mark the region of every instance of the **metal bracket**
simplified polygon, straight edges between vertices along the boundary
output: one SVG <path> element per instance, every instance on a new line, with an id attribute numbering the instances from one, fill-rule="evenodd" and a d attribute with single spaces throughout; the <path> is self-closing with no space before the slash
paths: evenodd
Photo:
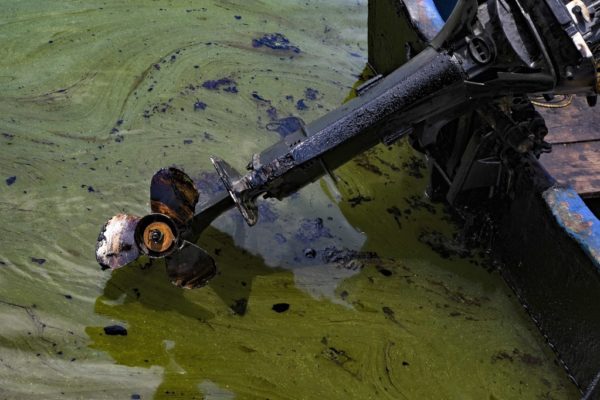
<path id="1" fill-rule="evenodd" d="M 215 157 L 211 157 L 211 161 L 230 196 L 233 200 L 236 206 L 249 226 L 255 225 L 258 220 L 258 208 L 255 201 L 255 197 L 250 196 L 249 188 L 239 173 L 225 161 Z"/>

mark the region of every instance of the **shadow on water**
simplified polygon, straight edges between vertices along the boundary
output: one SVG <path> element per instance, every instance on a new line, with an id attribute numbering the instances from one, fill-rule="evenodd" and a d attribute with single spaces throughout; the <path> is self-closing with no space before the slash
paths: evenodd
<path id="1" fill-rule="evenodd" d="M 105 287 L 103 295 L 96 300 L 95 311 L 99 314 L 115 319 L 119 325 L 123 321 L 127 329 L 127 336 L 113 336 L 105 334 L 103 327 L 88 327 L 85 332 L 95 341 L 91 347 L 107 351 L 119 364 L 142 367 L 159 366 L 165 369 L 163 382 L 156 391 L 156 397 L 203 398 L 201 393 L 210 392 L 212 384 L 201 385 L 202 380 L 193 380 L 203 375 L 197 373 L 201 364 L 196 357 L 202 354 L 202 346 L 213 345 L 207 342 L 207 337 L 214 337 L 215 331 L 213 320 L 225 317 L 240 318 L 247 312 L 248 301 L 255 277 L 268 275 L 281 270 L 265 266 L 261 259 L 236 246 L 228 235 L 209 227 L 203 235 L 203 246 L 214 255 L 219 269 L 217 276 L 204 288 L 191 291 L 181 289 L 170 283 L 162 260 L 142 260 L 113 272 Z"/>

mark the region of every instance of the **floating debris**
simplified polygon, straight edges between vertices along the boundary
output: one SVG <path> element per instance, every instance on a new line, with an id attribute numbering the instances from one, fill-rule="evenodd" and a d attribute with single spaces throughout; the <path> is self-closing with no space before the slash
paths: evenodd
<path id="1" fill-rule="evenodd" d="M 15 182 L 17 178 L 16 176 L 12 176 L 6 179 L 6 184 L 9 186 L 15 183 Z"/>
<path id="2" fill-rule="evenodd" d="M 282 313 L 288 310 L 289 310 L 290 306 L 288 303 L 277 303 L 272 306 L 272 310 L 278 313 Z"/>
<path id="3" fill-rule="evenodd" d="M 195 100 L 197 101 L 194 104 L 194 110 L 196 111 L 201 110 L 205 110 L 207 106 L 207 104 L 199 100 Z"/>
<path id="4" fill-rule="evenodd" d="M 209 90 L 221 90 L 225 92 L 234 93 L 239 93 L 237 88 L 236 83 L 233 79 L 227 78 L 221 78 L 216 80 L 208 80 L 202 83 L 202 87 Z"/>
<path id="5" fill-rule="evenodd" d="M 296 105 L 296 109 L 303 111 L 308 109 L 308 107 L 304 101 L 304 99 L 301 99 L 297 101 Z"/>
<path id="6" fill-rule="evenodd" d="M 116 336 L 114 335 L 123 336 L 127 336 L 128 333 L 126 328 L 120 325 L 110 325 L 112 326 L 107 326 L 102 329 L 104 329 L 104 333 L 107 335 Z"/>
<path id="7" fill-rule="evenodd" d="M 319 94 L 319 91 L 315 89 L 311 88 L 306 88 L 305 91 L 305 95 L 306 99 L 311 100 L 316 100 Z"/>

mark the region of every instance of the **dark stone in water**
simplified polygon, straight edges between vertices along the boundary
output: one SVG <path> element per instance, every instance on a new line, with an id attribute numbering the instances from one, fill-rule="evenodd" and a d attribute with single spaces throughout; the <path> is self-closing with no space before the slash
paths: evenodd
<path id="1" fill-rule="evenodd" d="M 6 184 L 10 186 L 10 185 L 14 184 L 17 178 L 16 176 L 12 176 L 6 179 Z"/>
<path id="2" fill-rule="evenodd" d="M 265 34 L 260 38 L 256 38 L 252 40 L 252 45 L 254 48 L 263 47 L 267 47 L 274 50 L 287 51 L 291 51 L 295 53 L 300 53 L 300 49 L 296 46 L 292 45 L 289 40 L 283 34 L 279 33 L 274 33 L 270 34 Z"/>
<path id="3" fill-rule="evenodd" d="M 272 310 L 278 313 L 282 313 L 286 311 L 290 308 L 290 305 L 287 303 L 277 303 L 272 306 Z"/>
<path id="4" fill-rule="evenodd" d="M 110 325 L 112 326 L 108 326 L 104 327 L 104 333 L 107 335 L 114 335 L 127 336 L 127 330 L 125 327 L 118 325 Z"/>

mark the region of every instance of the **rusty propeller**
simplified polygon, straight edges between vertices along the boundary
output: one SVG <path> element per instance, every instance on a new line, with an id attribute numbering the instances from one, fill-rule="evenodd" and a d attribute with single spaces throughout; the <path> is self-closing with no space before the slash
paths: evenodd
<path id="1" fill-rule="evenodd" d="M 185 288 L 196 288 L 205 285 L 216 273 L 216 267 L 213 259 L 200 247 L 182 238 L 182 234 L 187 231 L 194 216 L 195 208 L 199 198 L 198 192 L 191 178 L 179 169 L 172 167 L 159 170 L 152 178 L 150 192 L 151 213 L 143 217 L 124 214 L 119 214 L 110 219 L 102 228 L 96 246 L 96 259 L 102 268 L 114 270 L 122 267 L 134 261 L 142 254 L 155 258 L 165 258 L 167 274 L 173 284 Z"/>

